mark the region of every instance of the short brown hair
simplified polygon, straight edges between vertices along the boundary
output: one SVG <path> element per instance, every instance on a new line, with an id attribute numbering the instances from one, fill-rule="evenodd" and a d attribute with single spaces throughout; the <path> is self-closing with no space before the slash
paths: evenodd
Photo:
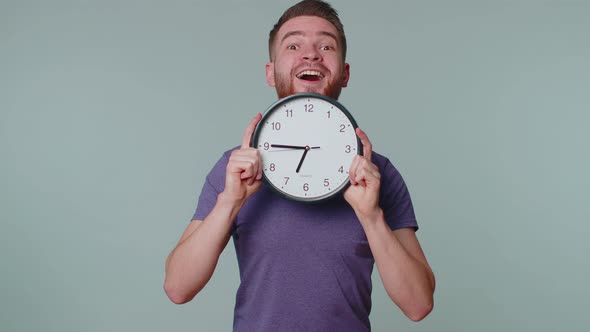
<path id="1" fill-rule="evenodd" d="M 270 32 L 269 37 L 269 54 L 271 62 L 272 60 L 272 46 L 278 32 L 284 23 L 293 18 L 301 16 L 316 16 L 324 19 L 330 22 L 337 29 L 339 41 L 342 47 L 342 55 L 344 60 L 346 57 L 346 50 L 347 48 L 346 39 L 343 26 L 340 20 L 337 12 L 331 5 L 324 1 L 320 0 L 303 0 L 286 10 Z"/>

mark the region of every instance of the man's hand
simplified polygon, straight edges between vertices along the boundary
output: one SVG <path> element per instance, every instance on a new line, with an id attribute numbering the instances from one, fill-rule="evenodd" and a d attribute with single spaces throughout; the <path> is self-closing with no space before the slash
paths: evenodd
<path id="1" fill-rule="evenodd" d="M 356 155 L 350 167 L 349 174 L 351 184 L 344 193 L 344 197 L 348 203 L 352 206 L 360 220 L 374 220 L 374 216 L 381 213 L 379 205 L 379 196 L 381 175 L 377 166 L 371 161 L 372 153 L 372 146 L 367 135 L 359 128 L 356 128 L 356 133 L 360 140 L 363 146 L 363 156 Z"/>
<path id="2" fill-rule="evenodd" d="M 243 135 L 242 143 L 240 148 L 232 152 L 226 170 L 225 188 L 223 193 L 228 198 L 243 203 L 254 193 L 260 188 L 262 176 L 262 165 L 259 150 L 250 146 L 251 139 L 255 129 L 262 116 L 259 112 L 250 122 Z"/>

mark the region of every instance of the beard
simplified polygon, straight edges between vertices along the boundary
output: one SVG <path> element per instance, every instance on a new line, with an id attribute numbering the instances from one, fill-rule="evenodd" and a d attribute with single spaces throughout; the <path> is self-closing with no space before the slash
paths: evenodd
<path id="1" fill-rule="evenodd" d="M 337 100 L 341 92 L 343 84 L 343 75 L 335 76 L 332 81 L 328 81 L 327 85 L 320 87 L 308 85 L 303 85 L 303 91 L 295 91 L 294 80 L 298 80 L 294 73 L 287 75 L 275 71 L 274 75 L 275 83 L 275 88 L 279 99 L 298 93 L 314 93 L 326 96 Z M 301 70 L 295 70 L 293 72 L 298 72 Z"/>

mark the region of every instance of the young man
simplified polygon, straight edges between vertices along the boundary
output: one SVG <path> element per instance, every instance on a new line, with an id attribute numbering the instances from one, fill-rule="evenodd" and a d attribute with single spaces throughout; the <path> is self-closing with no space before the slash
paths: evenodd
<path id="1" fill-rule="evenodd" d="M 244 132 L 241 146 L 226 152 L 207 176 L 194 217 L 166 262 L 165 291 L 174 303 L 185 303 L 193 299 L 211 278 L 220 255 L 233 235 L 240 272 L 241 283 L 237 293 L 234 320 L 234 331 L 370 331 L 369 315 L 371 307 L 371 273 L 375 263 L 388 295 L 411 320 L 422 320 L 433 308 L 434 277 L 415 235 L 417 225 L 409 193 L 401 176 L 387 158 L 373 152 L 368 136 L 358 128 L 357 133 L 364 147 L 364 156 L 356 156 L 349 170 L 351 185 L 342 196 L 321 204 L 308 205 L 287 200 L 261 185 L 262 172 L 259 152 L 248 145 L 255 128 L 261 117 L 258 113 Z M 270 33 L 269 44 L 270 62 L 265 66 L 268 84 L 275 88 L 280 98 L 296 93 L 311 92 L 337 98 L 349 79 L 349 65 L 345 63 L 346 41 L 342 26 L 335 10 L 323 1 L 305 0 L 287 10 Z"/>

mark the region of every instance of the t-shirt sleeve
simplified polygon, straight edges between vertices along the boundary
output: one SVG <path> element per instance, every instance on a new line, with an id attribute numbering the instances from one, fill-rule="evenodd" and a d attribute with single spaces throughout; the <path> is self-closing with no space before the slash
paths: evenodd
<path id="1" fill-rule="evenodd" d="M 384 213 L 386 222 L 392 230 L 403 228 L 412 228 L 418 231 L 418 226 L 409 192 L 404 180 L 399 172 L 387 158 L 381 166 L 381 182 L 380 205 Z"/>
<path id="2" fill-rule="evenodd" d="M 218 195 L 224 190 L 225 180 L 225 173 L 227 164 L 229 160 L 230 151 L 224 153 L 222 157 L 217 162 L 206 177 L 198 201 L 197 207 L 193 215 L 192 220 L 204 220 L 206 216 L 210 213 L 216 203 Z"/>

